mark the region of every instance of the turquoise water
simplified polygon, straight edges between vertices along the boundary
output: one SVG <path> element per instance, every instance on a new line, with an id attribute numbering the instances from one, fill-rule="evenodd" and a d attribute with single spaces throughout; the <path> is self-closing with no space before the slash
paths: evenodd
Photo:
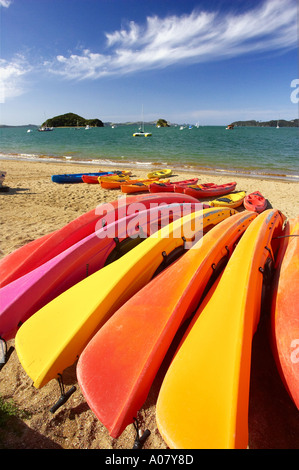
<path id="1" fill-rule="evenodd" d="M 221 172 L 228 174 L 242 174 L 299 181 L 299 128 L 285 128 L 239 127 L 229 131 L 223 126 L 208 126 L 179 129 L 181 127 L 159 128 L 149 125 L 144 130 L 152 133 L 152 137 L 133 137 L 133 133 L 137 131 L 137 126 L 124 126 L 84 129 L 58 128 L 50 132 L 40 132 L 33 130 L 27 134 L 27 128 L 0 128 L 0 158 L 11 158 L 21 160 L 30 160 L 47 159 L 66 162 L 82 162 L 101 167 L 100 165 L 148 168 L 157 167 L 170 167 L 186 171 Z"/>

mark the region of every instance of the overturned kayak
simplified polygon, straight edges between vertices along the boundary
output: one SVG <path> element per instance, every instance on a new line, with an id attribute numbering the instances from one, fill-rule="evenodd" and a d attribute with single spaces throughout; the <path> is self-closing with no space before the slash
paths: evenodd
<path id="1" fill-rule="evenodd" d="M 277 267 L 274 279 L 271 315 L 272 348 L 277 367 L 285 387 L 299 411 L 299 314 L 298 310 L 299 300 L 299 293 L 298 289 L 299 281 L 299 217 L 288 221 L 281 239 L 280 240 L 280 249 L 277 261 Z"/>
<path id="2" fill-rule="evenodd" d="M 152 235 L 120 258 L 96 272 L 64 292 L 35 313 L 19 329 L 15 338 L 15 344 L 17 353 L 22 366 L 33 381 L 36 388 L 40 388 L 52 379 L 61 375 L 64 369 L 73 364 L 84 348 L 95 334 L 113 314 L 122 305 L 151 279 L 159 267 L 166 267 L 168 262 L 173 260 L 174 255 L 179 256 L 196 239 L 197 229 L 204 214 L 222 213 L 223 209 L 217 208 L 198 210 L 171 223 Z"/>
<path id="3" fill-rule="evenodd" d="M 130 213 L 134 208 L 136 203 L 142 203 L 138 210 L 154 207 L 155 204 L 182 203 L 196 202 L 196 199 L 185 195 L 180 195 L 172 193 L 162 195 L 156 194 L 139 195 L 120 198 L 108 203 L 101 204 L 94 209 L 80 216 L 63 227 L 55 231 L 29 243 L 17 249 L 0 260 L 0 288 L 4 286 L 41 265 L 93 232 L 102 224 L 106 224 L 114 221 Z"/>
<path id="4" fill-rule="evenodd" d="M 226 266 L 219 282 L 209 299 L 200 306 L 189 326 L 178 348 L 162 384 L 156 406 L 156 416 L 158 428 L 164 440 L 170 448 L 183 449 L 216 448 L 246 448 L 248 444 L 248 412 L 252 338 L 256 330 L 259 321 L 263 282 L 269 282 L 269 274 L 278 250 L 278 238 L 281 234 L 284 217 L 276 210 L 268 210 L 257 216 L 249 226 L 239 242 Z"/>
<path id="5" fill-rule="evenodd" d="M 97 417 L 107 428 L 112 437 L 117 438 L 133 420 L 146 398 L 156 374 L 179 327 L 196 309 L 208 285 L 229 259 L 236 243 L 257 215 L 249 212 L 233 215 L 233 211 L 225 208 L 221 215 L 202 219 L 203 231 L 212 223 L 216 223 L 186 254 L 156 277 L 126 302 L 99 331 L 90 342 L 81 355 L 77 367 L 78 383 L 90 407 Z"/>
<path id="6" fill-rule="evenodd" d="M 133 213 L 101 227 L 45 263 L 0 289 L 1 300 L 0 305 L 0 337 L 6 340 L 13 338 L 21 324 L 42 307 L 68 289 L 111 262 L 117 259 L 148 237 L 156 230 L 183 216 L 185 209 L 185 204 L 172 204 L 164 206 L 162 211 L 160 207 L 142 210 L 139 214 Z M 191 213 L 197 208 L 198 204 L 193 202 L 188 209 Z"/>

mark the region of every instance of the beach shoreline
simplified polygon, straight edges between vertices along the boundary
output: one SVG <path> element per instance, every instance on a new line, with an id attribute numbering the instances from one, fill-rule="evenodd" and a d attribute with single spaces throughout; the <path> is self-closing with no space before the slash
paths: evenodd
<path id="1" fill-rule="evenodd" d="M 60 228 L 86 212 L 96 208 L 99 204 L 112 201 L 123 195 L 120 190 L 106 190 L 95 184 L 56 184 L 51 181 L 51 174 L 80 173 L 95 171 L 111 171 L 112 166 L 96 166 L 85 163 L 17 160 L 2 158 L 0 162 L 0 169 L 7 172 L 3 185 L 9 187 L 9 191 L 0 193 L 1 207 L 1 258 L 27 243 Z M 90 410 L 77 384 L 75 364 L 64 372 L 64 381 L 67 388 L 75 384 L 77 390 L 63 407 L 53 415 L 48 410 L 59 398 L 59 386 L 53 380 L 37 391 L 20 365 L 17 355 L 14 351 L 0 373 L 0 396 L 6 400 L 13 399 L 16 405 L 27 412 L 27 418 L 18 418 L 15 424 L 17 432 L 13 426 L 0 430 L 0 448 L 19 449 L 23 448 L 36 449 L 132 449 L 136 433 L 133 425 L 129 425 L 118 439 L 111 438 L 107 431 Z M 249 418 L 249 448 L 255 449 L 268 448 L 299 448 L 298 437 L 299 433 L 298 412 L 285 390 L 279 377 L 270 351 L 267 329 L 267 319 L 262 319 L 253 341 L 253 350 Z M 299 187 L 296 182 L 231 175 L 213 172 L 201 173 L 195 170 L 183 171 L 173 168 L 172 182 L 198 176 L 200 183 L 214 182 L 220 184 L 237 181 L 236 191 L 245 191 L 249 193 L 259 190 L 269 202 L 269 207 L 278 208 L 289 220 L 299 215 Z M 161 366 L 145 402 L 138 415 L 143 431 L 147 428 L 152 432 L 144 445 L 145 449 L 168 449 L 159 433 L 155 419 L 155 404 L 167 365 L 168 356 Z M 124 168 L 132 171 L 132 177 L 143 178 L 147 176 L 148 168 Z M 14 340 L 10 340 L 7 347 L 14 346 Z"/>
<path id="2" fill-rule="evenodd" d="M 122 159 L 109 160 L 109 158 L 85 160 L 79 157 L 75 157 L 66 155 L 62 156 L 31 154 L 10 154 L 0 153 L 0 161 L 8 161 L 35 162 L 55 164 L 63 164 L 70 165 L 70 172 L 73 172 L 72 165 L 79 165 L 83 167 L 88 166 L 92 168 L 100 166 L 105 171 L 110 171 L 115 168 L 124 169 L 130 169 L 133 171 L 152 171 L 157 168 L 164 167 L 171 167 L 175 172 L 185 173 L 190 176 L 190 173 L 195 173 L 207 176 L 217 175 L 220 176 L 229 176 L 235 178 L 240 177 L 261 180 L 265 179 L 269 180 L 287 182 L 299 182 L 299 174 L 277 173 L 267 171 L 263 171 L 255 169 L 243 168 L 236 169 L 221 167 L 213 167 L 201 166 L 189 163 L 181 165 L 174 162 L 170 165 L 168 163 L 164 163 L 153 161 L 126 161 Z"/>

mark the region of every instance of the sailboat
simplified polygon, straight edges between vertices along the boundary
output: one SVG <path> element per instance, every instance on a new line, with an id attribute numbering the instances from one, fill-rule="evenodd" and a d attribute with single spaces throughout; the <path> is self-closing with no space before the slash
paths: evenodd
<path id="1" fill-rule="evenodd" d="M 140 128 L 139 126 L 138 132 L 133 133 L 134 138 L 135 137 L 138 136 L 143 136 L 145 137 L 152 136 L 152 134 L 148 132 L 145 132 L 144 129 L 144 124 L 143 109 L 143 105 L 142 108 L 142 124 Z"/>

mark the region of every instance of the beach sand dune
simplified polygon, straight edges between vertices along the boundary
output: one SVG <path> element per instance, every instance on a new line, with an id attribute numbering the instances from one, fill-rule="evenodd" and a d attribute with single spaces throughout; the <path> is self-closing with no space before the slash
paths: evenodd
<path id="1" fill-rule="evenodd" d="M 128 426 L 118 439 L 111 438 L 106 430 L 89 408 L 77 384 L 75 364 L 64 372 L 64 382 L 66 389 L 73 385 L 78 388 L 65 405 L 54 414 L 50 413 L 50 408 L 57 400 L 60 394 L 57 382 L 53 380 L 41 389 L 36 390 L 20 364 L 14 349 L 9 359 L 0 372 L 0 397 L 6 401 L 12 399 L 16 406 L 25 412 L 10 419 L 9 424 L 3 427 L 0 419 L 0 448 L 24 449 L 131 449 L 135 438 L 135 430 L 133 424 Z M 51 174 L 75 173 L 111 170 L 110 168 L 96 168 L 85 165 L 2 160 L 1 169 L 7 172 L 4 184 L 10 188 L 9 192 L 0 194 L 1 208 L 1 248 L 0 257 L 5 256 L 26 243 L 62 227 L 82 214 L 95 208 L 98 204 L 116 199 L 122 194 L 119 190 L 104 190 L 98 185 L 77 184 L 73 185 L 59 185 L 51 181 Z M 252 365 L 250 392 L 249 425 L 249 448 L 258 449 L 299 448 L 299 427 L 298 412 L 284 388 L 277 372 L 269 344 L 268 318 L 262 318 L 253 340 Z M 298 184 L 292 182 L 268 180 L 210 174 L 203 175 L 178 172 L 173 176 L 173 180 L 181 180 L 197 176 L 200 183 L 213 182 L 221 184 L 235 180 L 239 191 L 243 190 L 248 193 L 258 190 L 268 199 L 269 205 L 282 211 L 286 217 L 293 218 L 299 214 L 299 193 Z M 151 433 L 144 445 L 144 449 L 168 449 L 158 431 L 155 418 L 155 404 L 164 375 L 175 348 L 173 344 L 158 373 L 145 403 L 137 416 L 142 430 L 149 429 Z M 132 175 L 139 177 L 146 177 L 146 171 L 133 170 Z M 10 340 L 7 347 L 14 347 L 14 340 Z"/>

